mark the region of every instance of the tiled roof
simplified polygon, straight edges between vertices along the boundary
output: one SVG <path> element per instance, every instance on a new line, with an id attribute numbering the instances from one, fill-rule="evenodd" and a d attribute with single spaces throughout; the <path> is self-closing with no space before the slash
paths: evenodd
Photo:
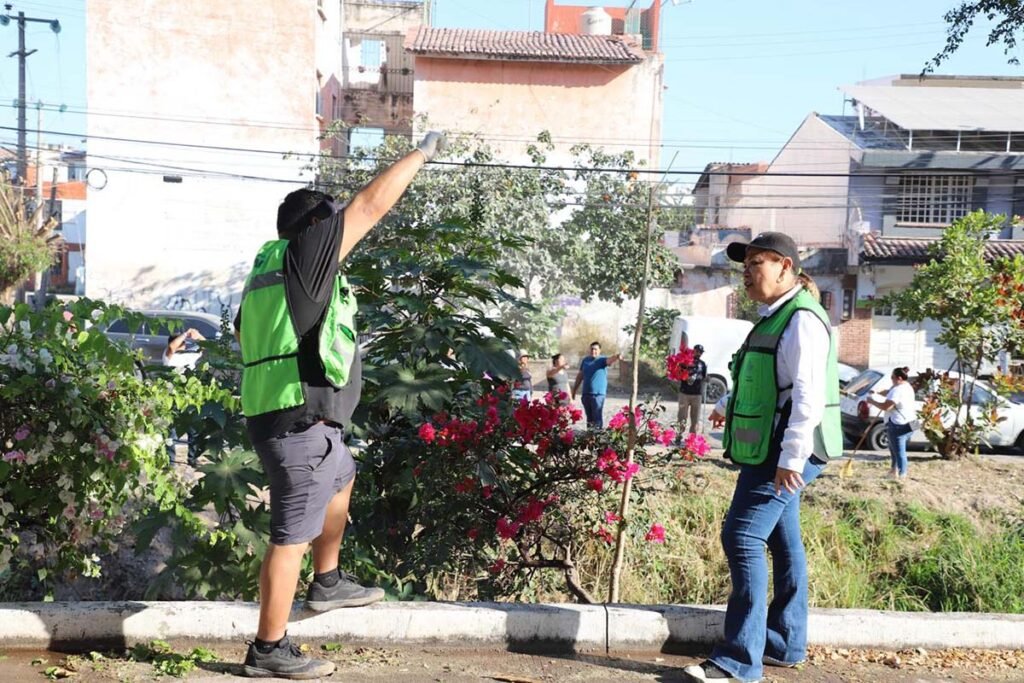
<path id="1" fill-rule="evenodd" d="M 422 27 L 410 29 L 405 42 L 405 49 L 414 54 L 437 57 L 521 61 L 568 62 L 607 64 L 612 63 L 632 64 L 642 62 L 646 57 L 643 50 L 626 37 L 618 35 L 587 35 L 548 33 L 532 31 L 505 31 Z"/>
<path id="2" fill-rule="evenodd" d="M 929 246 L 935 243 L 937 239 L 920 239 L 901 237 L 885 237 L 873 234 L 869 234 L 864 237 L 860 255 L 863 262 L 898 263 L 923 263 L 929 261 L 931 257 L 928 252 Z M 1010 257 L 1024 253 L 1024 240 L 1008 240 L 996 239 L 985 242 L 986 256 L 991 259 L 1002 257 Z"/>

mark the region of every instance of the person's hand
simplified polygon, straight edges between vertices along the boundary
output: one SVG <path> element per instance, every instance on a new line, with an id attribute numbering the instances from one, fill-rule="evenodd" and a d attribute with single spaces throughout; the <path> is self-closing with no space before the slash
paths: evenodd
<path id="1" fill-rule="evenodd" d="M 796 471 L 778 467 L 776 471 L 774 482 L 774 488 L 777 496 L 784 487 L 788 492 L 794 494 L 805 485 L 805 483 L 800 473 Z"/>
<path id="2" fill-rule="evenodd" d="M 426 162 L 432 161 L 437 155 L 444 150 L 447 145 L 447 141 L 444 134 L 436 131 L 429 131 L 417 146 L 416 149 L 423 154 Z"/>
<path id="3" fill-rule="evenodd" d="M 725 415 L 720 412 L 716 409 L 712 411 L 709 417 L 710 422 L 712 427 L 716 429 L 724 427 L 725 421 Z"/>

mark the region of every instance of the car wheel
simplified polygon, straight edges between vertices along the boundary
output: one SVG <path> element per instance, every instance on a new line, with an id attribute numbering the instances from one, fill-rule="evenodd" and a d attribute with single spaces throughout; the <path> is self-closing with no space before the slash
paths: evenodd
<path id="1" fill-rule="evenodd" d="M 725 382 L 719 378 L 713 376 L 708 379 L 705 391 L 705 402 L 715 404 L 727 393 L 727 388 Z"/>
<path id="2" fill-rule="evenodd" d="M 877 450 L 888 451 L 889 447 L 889 439 L 886 424 L 883 422 L 879 422 L 872 427 L 867 439 L 867 443 L 870 449 Z"/>
<path id="3" fill-rule="evenodd" d="M 1014 443 L 1014 447 L 1018 454 L 1024 454 L 1024 432 L 1023 430 Z"/>

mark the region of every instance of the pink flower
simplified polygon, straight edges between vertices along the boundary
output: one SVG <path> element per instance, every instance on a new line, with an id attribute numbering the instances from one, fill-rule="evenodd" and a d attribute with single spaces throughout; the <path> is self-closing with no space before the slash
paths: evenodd
<path id="1" fill-rule="evenodd" d="M 426 423 L 420 426 L 418 433 L 419 438 L 428 444 L 433 443 L 436 437 L 436 431 L 432 424 Z"/>
<path id="2" fill-rule="evenodd" d="M 694 364 L 694 353 L 692 349 L 682 347 L 678 353 L 671 355 L 666 358 L 667 375 L 669 379 L 676 381 L 684 381 L 688 379 L 689 375 L 689 368 Z"/>
<path id="3" fill-rule="evenodd" d="M 621 521 L 621 517 L 613 512 L 607 511 L 604 516 L 605 522 L 608 524 L 613 524 L 617 523 Z"/>
<path id="4" fill-rule="evenodd" d="M 561 440 L 563 444 L 567 445 L 571 445 L 574 440 L 574 434 L 571 430 L 564 432 L 561 436 Z"/>
<path id="5" fill-rule="evenodd" d="M 650 529 L 645 536 L 645 540 L 652 543 L 665 543 L 665 530 L 662 525 L 655 523 L 650 528 Z"/>
<path id="6" fill-rule="evenodd" d="M 73 320 L 73 314 L 69 311 L 66 310 L 62 312 L 62 316 L 65 322 L 70 322 Z"/>
<path id="7" fill-rule="evenodd" d="M 478 538 L 479 534 L 479 529 L 476 528 L 472 528 L 467 531 L 466 535 L 469 539 L 474 541 Z"/>
<path id="8" fill-rule="evenodd" d="M 522 526 L 521 522 L 511 522 L 507 517 L 503 517 L 498 520 L 496 527 L 496 531 L 499 537 L 504 540 L 512 539 L 519 531 Z"/>
<path id="9" fill-rule="evenodd" d="M 660 435 L 657 440 L 661 444 L 666 446 L 670 446 L 673 442 L 676 436 L 676 432 L 671 428 L 666 428 Z"/>
<path id="10" fill-rule="evenodd" d="M 20 450 L 12 450 L 5 453 L 1 458 L 6 462 L 26 462 L 26 456 L 24 452 Z"/>
<path id="11" fill-rule="evenodd" d="M 710 447 L 706 440 L 702 435 L 696 434 L 689 434 L 684 441 L 684 450 L 696 457 L 705 457 L 710 451 Z"/>
<path id="12" fill-rule="evenodd" d="M 609 530 L 604 527 L 600 527 L 595 533 L 595 536 L 600 540 L 610 545 L 614 542 L 614 536 Z"/>
<path id="13" fill-rule="evenodd" d="M 493 494 L 493 487 L 488 485 L 489 486 L 483 486 L 481 490 L 481 494 L 484 499 L 490 499 Z"/>
<path id="14" fill-rule="evenodd" d="M 15 431 L 14 436 L 14 441 L 22 441 L 26 439 L 32 433 L 28 425 L 23 425 Z"/>
<path id="15" fill-rule="evenodd" d="M 595 477 L 588 480 L 586 484 L 588 488 L 594 491 L 599 493 L 603 491 L 604 487 L 604 481 L 599 477 Z"/>
<path id="16" fill-rule="evenodd" d="M 628 419 L 624 412 L 620 411 L 611 418 L 608 425 L 610 429 L 617 430 L 621 429 L 628 424 Z"/>

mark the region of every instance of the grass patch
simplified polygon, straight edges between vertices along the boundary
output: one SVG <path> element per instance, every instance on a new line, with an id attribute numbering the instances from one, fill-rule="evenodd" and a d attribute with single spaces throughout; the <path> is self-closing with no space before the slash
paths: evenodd
<path id="1" fill-rule="evenodd" d="M 935 611 L 1024 613 L 1024 527 L 1010 522 L 994 523 L 988 519 L 976 523 L 964 515 L 945 512 L 916 502 L 895 505 L 879 499 L 865 497 L 856 491 L 815 496 L 813 486 L 803 500 L 801 521 L 810 574 L 810 603 L 816 607 Z M 708 463 L 688 471 L 672 490 L 652 495 L 639 513 L 665 525 L 667 541 L 663 548 L 652 548 L 642 544 L 629 547 L 621 585 L 621 600 L 641 604 L 724 604 L 730 591 L 729 574 L 719 535 L 735 481 L 731 471 Z M 596 542 L 578 550 L 577 559 L 585 586 L 600 600 L 607 595 L 606 577 L 612 560 L 610 548 Z M 544 600 L 559 599 L 560 582 L 538 577 L 531 597 Z"/>

